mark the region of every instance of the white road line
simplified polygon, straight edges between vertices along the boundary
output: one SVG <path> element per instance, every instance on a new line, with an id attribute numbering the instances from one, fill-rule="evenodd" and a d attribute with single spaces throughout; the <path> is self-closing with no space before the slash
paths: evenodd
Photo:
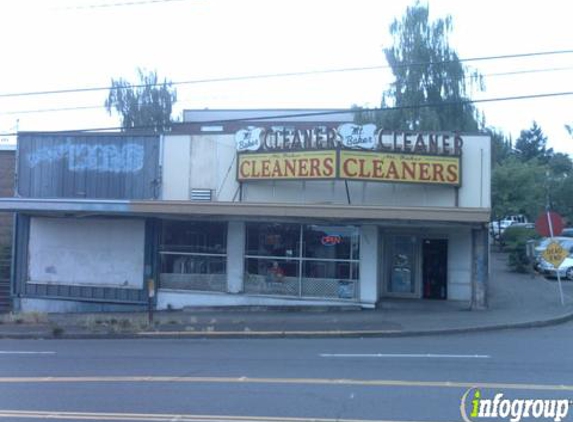
<path id="1" fill-rule="evenodd" d="M 51 377 L 0 377 L 0 384 L 33 383 L 149 383 L 192 383 L 235 384 L 303 385 L 314 385 L 327 386 L 331 385 L 340 386 L 387 387 L 408 387 L 461 389 L 476 388 L 503 390 L 501 389 L 516 390 L 563 391 L 573 391 L 573 385 L 558 384 L 554 385 L 542 384 L 502 383 L 443 381 L 419 381 L 374 379 L 370 380 L 359 379 L 297 378 L 273 378 L 221 377 L 184 377 L 162 376 L 109 376 L 79 377 Z"/>
<path id="2" fill-rule="evenodd" d="M 0 351 L 0 355 L 14 354 L 25 355 L 44 354 L 56 354 L 56 352 L 54 351 Z"/>
<path id="3" fill-rule="evenodd" d="M 349 353 L 323 353 L 318 356 L 328 358 L 427 358 L 431 359 L 435 358 L 442 359 L 488 359 L 492 357 L 489 355 L 479 355 L 475 354 L 473 355 L 451 354 L 387 354 L 379 353 L 367 354 L 365 353 L 361 354 L 357 353 L 353 354 Z"/>
<path id="4" fill-rule="evenodd" d="M 22 419 L 35 419 L 62 420 L 111 421 L 160 422 L 273 422 L 399 422 L 396 420 L 391 421 L 387 420 L 339 419 L 308 417 L 255 416 L 211 415 L 202 415 L 139 413 L 99 413 L 56 411 L 33 411 L 11 410 L 0 410 L 0 419 L 9 418 L 9 420 Z"/>

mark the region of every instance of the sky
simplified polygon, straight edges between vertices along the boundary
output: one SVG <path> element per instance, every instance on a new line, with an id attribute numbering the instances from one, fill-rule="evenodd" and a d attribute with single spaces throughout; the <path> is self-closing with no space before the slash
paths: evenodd
<path id="1" fill-rule="evenodd" d="M 0 132 L 85 129 L 119 126 L 118 116 L 109 115 L 103 106 L 108 90 L 46 95 L 6 96 L 10 94 L 67 89 L 109 87 L 112 78 L 124 77 L 135 82 L 137 67 L 158 71 L 159 76 L 177 82 L 273 74 L 367 67 L 381 67 L 377 69 L 234 81 L 202 82 L 177 85 L 178 100 L 174 115 L 180 118 L 183 109 L 224 108 L 348 108 L 354 105 L 378 108 L 383 92 L 393 80 L 382 51 L 392 44 L 388 26 L 414 2 L 402 0 L 44 0 L 5 0 L 0 3 L 3 37 L 1 42 L 2 66 L 0 72 Z M 573 50 L 572 3 L 567 1 L 482 0 L 478 1 L 428 0 L 431 19 L 452 15 L 454 27 L 449 41 L 462 59 L 555 51 Z M 469 66 L 485 75 L 485 90 L 471 95 L 475 100 L 567 92 L 573 92 L 573 53 L 469 62 Z M 554 97 L 482 103 L 476 105 L 485 114 L 486 124 L 516 138 L 536 121 L 548 137 L 548 146 L 573 156 L 573 139 L 563 127 L 573 121 L 573 94 Z"/>

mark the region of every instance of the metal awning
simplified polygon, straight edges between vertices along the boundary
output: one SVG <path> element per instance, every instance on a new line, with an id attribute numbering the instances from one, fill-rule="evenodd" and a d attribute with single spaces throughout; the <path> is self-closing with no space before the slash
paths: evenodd
<path id="1" fill-rule="evenodd" d="M 269 218 L 326 219 L 370 221 L 381 220 L 406 221 L 420 221 L 450 223 L 487 223 L 490 219 L 490 210 L 482 208 L 440 207 L 396 207 L 361 205 L 319 204 L 260 203 L 246 202 L 208 202 L 186 201 L 142 200 L 65 199 L 8 198 L 0 198 L 0 212 L 18 212 L 47 215 L 51 214 L 76 216 L 97 215 L 113 215 L 149 217 L 176 216 L 251 218 Z"/>

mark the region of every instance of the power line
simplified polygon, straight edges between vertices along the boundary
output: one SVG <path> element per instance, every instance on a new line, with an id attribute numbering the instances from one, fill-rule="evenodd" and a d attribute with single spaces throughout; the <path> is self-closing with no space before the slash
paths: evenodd
<path id="1" fill-rule="evenodd" d="M 308 112 L 292 114 L 280 114 L 268 116 L 254 116 L 250 118 L 219 119 L 215 120 L 186 122 L 173 122 L 173 126 L 189 124 L 201 125 L 248 122 L 267 120 L 273 120 L 285 118 L 315 117 L 347 113 L 365 112 L 368 113 L 422 108 L 445 107 L 451 106 L 482 103 L 536 99 L 567 96 L 573 95 L 573 91 L 563 91 L 565 92 L 546 93 L 504 97 L 489 98 L 474 100 L 464 100 L 439 103 L 433 103 L 413 105 L 409 105 L 380 108 L 382 107 L 361 109 L 342 109 L 314 112 Z M 85 129 L 75 129 L 51 131 L 53 133 L 76 133 L 102 131 L 115 131 L 125 129 L 119 125 L 112 127 L 105 127 Z M 129 129 L 142 131 L 146 130 L 155 129 L 153 125 L 143 125 Z M 0 136 L 14 136 L 18 134 L 16 131 L 9 133 L 0 133 Z"/>
<path id="2" fill-rule="evenodd" d="M 9 115 L 30 114 L 38 113 L 55 112 L 73 111 L 84 110 L 105 108 L 105 106 L 97 106 L 78 106 L 55 108 L 40 109 L 24 110 L 10 111 L 4 112 L 0 112 L 0 115 Z"/>
<path id="3" fill-rule="evenodd" d="M 90 9 L 109 8 L 113 7 L 134 6 L 138 6 L 152 4 L 165 3 L 178 2 L 189 1 L 187 0 L 141 0 L 137 1 L 127 1 L 112 3 L 106 3 L 86 5 L 79 6 L 61 7 L 49 9 L 54 11 L 65 10 L 81 10 Z"/>
<path id="4" fill-rule="evenodd" d="M 564 71 L 573 69 L 570 65 L 566 67 L 542 68 L 518 70 L 514 71 L 500 72 L 493 73 L 482 75 L 486 77 L 509 76 L 525 74 L 542 73 L 547 72 Z"/>
<path id="5" fill-rule="evenodd" d="M 335 73 L 352 72 L 368 70 L 389 69 L 392 67 L 385 65 L 369 66 L 332 69 L 291 72 L 268 74 L 249 75 L 202 79 L 185 81 L 170 82 L 169 85 L 182 85 L 210 83 L 239 81 L 259 79 L 265 79 L 300 76 Z M 122 89 L 117 87 L 106 86 L 106 87 L 73 88 L 67 89 L 10 93 L 0 94 L 0 98 L 64 94 L 83 92 L 88 92 L 117 89 Z M 571 54 L 573 50 L 557 50 L 553 51 L 537 52 L 491 56 L 477 57 L 457 60 L 460 62 L 469 62 L 499 60 L 531 57 L 552 55 Z M 431 66 L 449 64 L 455 62 L 450 60 L 435 62 L 417 62 L 400 65 L 397 67 Z M 130 88 L 141 88 L 161 85 L 164 83 L 157 83 L 155 84 L 139 84 L 131 85 Z"/>
<path id="6" fill-rule="evenodd" d="M 21 110 L 0 112 L 0 115 L 9 115 L 30 114 L 52 112 L 62 112 L 71 111 L 101 109 L 106 107 L 103 105 L 93 105 L 89 106 L 75 106 L 56 108 Z M 550 72 L 572 70 L 573 67 L 555 67 L 553 68 L 546 68 L 528 69 L 504 72 L 491 73 L 482 75 L 487 78 L 492 77 L 508 76 L 512 76 L 524 74 L 528 74 Z M 189 99 L 187 100 L 178 100 L 179 104 L 194 100 Z"/>

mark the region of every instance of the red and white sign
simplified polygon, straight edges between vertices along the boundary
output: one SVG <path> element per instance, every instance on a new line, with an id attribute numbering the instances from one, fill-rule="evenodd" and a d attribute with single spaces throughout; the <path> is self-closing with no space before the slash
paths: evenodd
<path id="1" fill-rule="evenodd" d="M 557 213 L 551 211 L 542 213 L 537 219 L 535 225 L 536 231 L 542 236 L 546 237 L 559 236 L 564 228 L 563 218 Z"/>

